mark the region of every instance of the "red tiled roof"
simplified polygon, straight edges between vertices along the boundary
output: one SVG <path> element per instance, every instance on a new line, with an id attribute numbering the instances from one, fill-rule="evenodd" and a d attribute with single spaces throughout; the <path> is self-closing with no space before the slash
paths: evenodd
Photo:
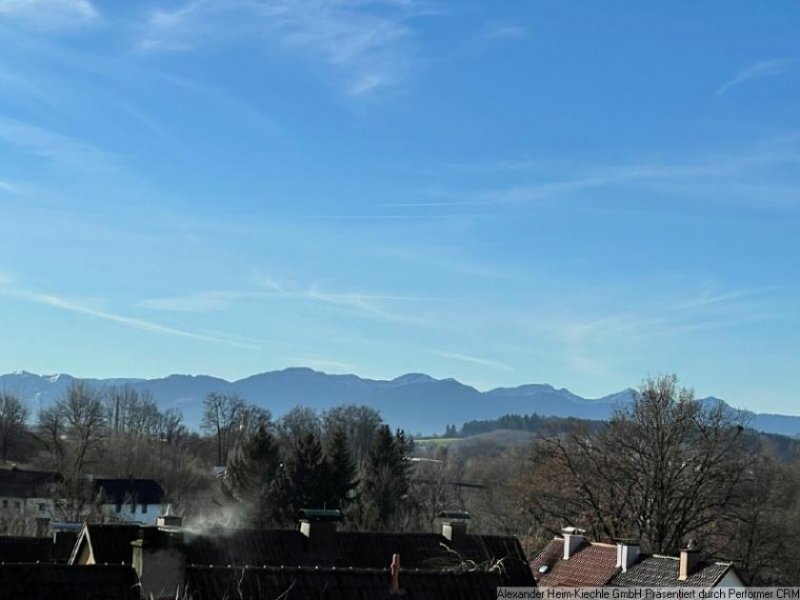
<path id="1" fill-rule="evenodd" d="M 539 587 L 595 587 L 604 585 L 617 573 L 616 560 L 616 546 L 609 544 L 584 542 L 582 546 L 567 560 L 563 560 L 563 538 L 554 538 L 537 557 L 530 563 L 531 569 Z M 547 573 L 540 573 L 540 567 L 548 566 Z"/>

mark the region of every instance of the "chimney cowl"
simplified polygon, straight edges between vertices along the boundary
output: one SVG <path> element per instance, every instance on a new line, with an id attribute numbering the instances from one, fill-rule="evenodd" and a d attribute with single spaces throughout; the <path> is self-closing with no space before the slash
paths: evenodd
<path id="1" fill-rule="evenodd" d="M 573 526 L 562 528 L 563 546 L 563 560 L 569 560 L 586 541 L 584 536 L 585 530 Z"/>
<path id="2" fill-rule="evenodd" d="M 465 521 L 470 519 L 471 517 L 470 513 L 466 511 L 442 511 L 436 516 L 440 519 L 448 521 Z"/>
<path id="3" fill-rule="evenodd" d="M 342 519 L 342 514 L 340 510 L 336 509 L 321 509 L 301 508 L 300 511 L 300 521 L 317 522 L 340 522 Z"/>

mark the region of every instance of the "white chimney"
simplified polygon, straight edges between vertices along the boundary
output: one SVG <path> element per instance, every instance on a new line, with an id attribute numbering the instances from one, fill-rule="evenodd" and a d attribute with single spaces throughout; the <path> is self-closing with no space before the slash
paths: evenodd
<path id="1" fill-rule="evenodd" d="M 621 568 L 622 572 L 626 572 L 632 565 L 636 563 L 640 553 L 640 544 L 638 540 L 629 540 L 621 539 L 616 541 L 617 554 L 616 565 L 617 568 Z"/>
<path id="2" fill-rule="evenodd" d="M 182 517 L 178 515 L 175 515 L 171 504 L 168 504 L 163 513 L 157 517 L 156 522 L 157 527 L 182 527 Z"/>
<path id="3" fill-rule="evenodd" d="M 324 509 L 301 509 L 300 530 L 301 534 L 308 538 L 308 546 L 309 552 L 319 555 L 327 555 L 334 551 L 337 527 L 342 518 L 340 510 Z"/>
<path id="4" fill-rule="evenodd" d="M 441 511 L 438 516 L 442 520 L 442 529 L 441 533 L 444 538 L 451 542 L 458 543 L 467 535 L 467 522 L 470 518 L 469 512 L 461 511 Z"/>
<path id="5" fill-rule="evenodd" d="M 563 560 L 569 560 L 572 555 L 577 551 L 586 540 L 584 536 L 585 530 L 574 527 L 567 527 L 562 529 L 562 535 L 564 540 L 563 549 Z"/>
<path id="6" fill-rule="evenodd" d="M 686 581 L 692 574 L 700 558 L 700 551 L 694 548 L 691 542 L 687 547 L 680 550 L 679 579 L 681 581 Z"/>

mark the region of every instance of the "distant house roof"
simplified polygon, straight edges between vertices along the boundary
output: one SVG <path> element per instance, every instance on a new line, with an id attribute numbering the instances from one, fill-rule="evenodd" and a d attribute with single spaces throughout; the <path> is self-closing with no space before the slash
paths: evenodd
<path id="1" fill-rule="evenodd" d="M 0 564 L 0 600 L 40 600 L 44 598 L 57 598 L 61 600 L 139 600 L 138 580 L 133 568 L 124 566 L 72 566 L 42 563 L 38 564 Z"/>
<path id="2" fill-rule="evenodd" d="M 108 504 L 121 504 L 134 501 L 140 504 L 160 504 L 164 496 L 164 490 L 155 480 L 149 479 L 95 479 L 95 489 L 98 494 L 102 493 Z"/>
<path id="3" fill-rule="evenodd" d="M 643 557 L 625 572 L 620 572 L 608 583 L 613 586 L 636 587 L 640 586 L 701 587 L 712 587 L 719 583 L 732 567 L 732 563 L 724 562 L 703 561 L 695 565 L 687 579 L 683 581 L 679 581 L 679 557 L 654 555 Z"/>
<path id="4" fill-rule="evenodd" d="M 44 497 L 48 495 L 51 487 L 63 479 L 57 472 L 33 471 L 22 470 L 15 467 L 10 469 L 0 469 L 0 496 L 7 497 L 25 498 Z"/>
<path id="5" fill-rule="evenodd" d="M 132 564 L 132 551 L 131 542 L 139 538 L 140 526 L 135 524 L 100 524 L 94 525 L 86 524 L 81 530 L 69 560 L 69 564 L 76 564 L 86 550 L 95 564 Z"/>
<path id="6" fill-rule="evenodd" d="M 568 560 L 563 560 L 563 551 L 564 539 L 555 537 L 530 564 L 533 575 L 540 587 L 592 587 L 603 586 L 617 573 L 616 560 L 616 547 L 610 544 L 585 542 L 574 552 Z"/>
<path id="7" fill-rule="evenodd" d="M 605 585 L 623 587 L 714 587 L 732 570 L 732 564 L 727 562 L 701 561 L 693 566 L 691 573 L 685 581 L 679 581 L 680 557 L 640 554 L 635 563 L 624 571 L 616 566 L 616 545 L 584 541 L 572 554 L 568 560 L 563 560 L 564 540 L 558 536 L 552 540 L 529 565 L 539 587 L 596 587 Z"/>

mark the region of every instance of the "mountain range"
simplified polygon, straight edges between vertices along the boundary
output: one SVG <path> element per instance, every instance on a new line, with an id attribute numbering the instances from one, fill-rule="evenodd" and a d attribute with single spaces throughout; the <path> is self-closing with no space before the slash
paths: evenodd
<path id="1" fill-rule="evenodd" d="M 306 368 L 289 368 L 282 370 L 262 373 L 234 381 L 203 375 L 175 375 L 154 379 L 119 378 L 86 380 L 98 386 L 128 385 L 139 391 L 149 391 L 162 410 L 173 407 L 182 409 L 187 427 L 197 428 L 201 419 L 203 399 L 209 392 L 236 393 L 249 402 L 267 407 L 276 418 L 298 405 L 323 410 L 341 404 L 363 404 L 378 409 L 386 422 L 415 434 L 439 434 L 450 424 L 458 426 L 468 421 L 494 419 L 505 414 L 530 414 L 600 420 L 607 419 L 616 407 L 632 402 L 634 390 L 627 389 L 596 399 L 583 398 L 564 388 L 559 389 L 547 384 L 530 384 L 481 392 L 452 378 L 438 379 L 419 373 L 410 373 L 391 380 L 374 380 L 351 375 L 332 375 Z M 27 402 L 33 414 L 62 397 L 75 378 L 67 374 L 39 375 L 23 371 L 0 376 L 0 391 L 12 393 Z M 800 417 L 746 412 L 751 426 L 759 431 L 794 436 L 800 435 Z"/>

